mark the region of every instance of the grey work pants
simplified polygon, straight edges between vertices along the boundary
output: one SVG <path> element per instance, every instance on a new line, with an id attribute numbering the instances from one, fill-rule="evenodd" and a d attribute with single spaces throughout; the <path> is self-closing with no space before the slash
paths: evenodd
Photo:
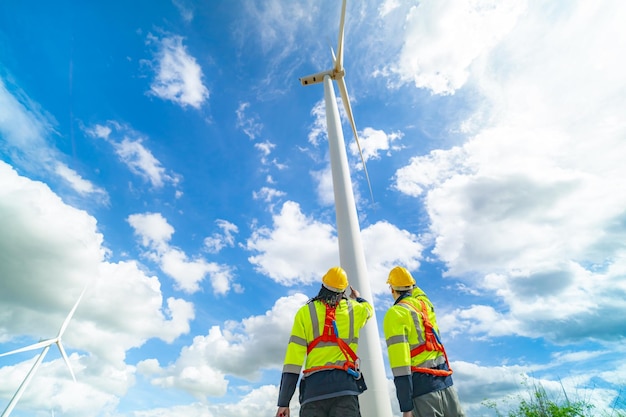
<path id="1" fill-rule="evenodd" d="M 464 417 L 465 415 L 462 409 L 454 386 L 451 386 L 447 388 L 429 393 L 413 398 L 413 417 Z"/>

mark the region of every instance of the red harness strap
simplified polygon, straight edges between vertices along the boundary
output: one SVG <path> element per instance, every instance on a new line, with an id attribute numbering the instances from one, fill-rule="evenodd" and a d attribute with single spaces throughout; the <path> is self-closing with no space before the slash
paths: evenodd
<path id="1" fill-rule="evenodd" d="M 434 369 L 423 367 L 411 366 L 411 370 L 414 372 L 419 372 L 439 376 L 450 376 L 453 372 L 449 365 L 447 354 L 443 345 L 440 341 L 434 327 L 428 317 L 428 313 L 426 305 L 423 301 L 418 299 L 422 308 L 420 312 L 413 304 L 401 300 L 400 303 L 409 307 L 421 317 L 425 330 L 424 338 L 425 342 L 419 346 L 411 350 L 411 358 L 415 357 L 425 351 L 433 351 L 442 352 L 449 370 Z"/>
<path id="2" fill-rule="evenodd" d="M 323 333 L 312 341 L 307 348 L 307 355 L 321 342 L 328 342 L 336 344 L 344 355 L 346 360 L 343 366 L 335 365 L 325 365 L 308 368 L 302 372 L 306 375 L 316 371 L 330 369 L 338 369 L 343 370 L 358 378 L 359 374 L 359 358 L 347 343 L 343 339 L 339 338 L 335 320 L 336 312 L 336 306 L 330 306 L 326 305 L 326 312 Z"/>

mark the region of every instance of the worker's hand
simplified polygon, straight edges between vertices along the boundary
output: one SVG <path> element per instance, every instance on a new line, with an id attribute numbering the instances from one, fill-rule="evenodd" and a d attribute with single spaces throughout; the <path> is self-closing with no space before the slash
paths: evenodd
<path id="1" fill-rule="evenodd" d="M 289 417 L 290 415 L 290 411 L 289 407 L 279 407 L 276 414 L 276 417 Z"/>
<path id="2" fill-rule="evenodd" d="M 360 294 L 356 289 L 351 286 L 350 287 L 351 292 L 349 296 L 349 297 L 353 299 L 360 297 Z"/>
<path id="3" fill-rule="evenodd" d="M 405 411 L 407 412 L 403 412 L 402 417 L 413 417 L 413 412 L 411 411 Z"/>

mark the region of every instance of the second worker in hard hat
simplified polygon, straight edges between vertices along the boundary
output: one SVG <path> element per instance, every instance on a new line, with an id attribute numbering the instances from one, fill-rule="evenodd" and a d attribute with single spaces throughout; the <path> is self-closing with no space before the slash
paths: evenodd
<path id="1" fill-rule="evenodd" d="M 439 331 L 433 305 L 424 292 L 417 286 L 409 271 L 398 265 L 390 271 L 387 282 L 395 302 L 385 315 L 383 325 L 389 360 L 394 380 L 398 402 L 404 417 L 419 417 L 434 416 L 459 417 L 464 416 L 456 391 L 453 385 L 452 374 L 445 349 L 438 335 Z"/>
<path id="2" fill-rule="evenodd" d="M 277 417 L 290 417 L 289 403 L 294 394 L 301 370 L 302 374 L 299 387 L 300 417 L 322 417 L 327 416 L 360 417 L 358 395 L 367 389 L 359 368 L 359 360 L 356 354 L 360 331 L 367 321 L 373 314 L 373 308 L 371 304 L 360 297 L 358 291 L 349 285 L 346 273 L 341 267 L 333 267 L 322 277 L 322 285 L 318 294 L 298 310 L 295 316 L 292 330 L 286 351 L 279 393 Z M 351 293 L 348 298 L 345 293 L 349 286 Z"/>

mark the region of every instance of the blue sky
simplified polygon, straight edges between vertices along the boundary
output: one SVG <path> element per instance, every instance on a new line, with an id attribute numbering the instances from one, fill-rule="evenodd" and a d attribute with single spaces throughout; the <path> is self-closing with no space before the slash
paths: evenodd
<path id="1" fill-rule="evenodd" d="M 78 381 L 74 383 L 58 351 L 51 349 L 15 410 L 13 416 L 104 416 L 153 417 L 184 414 L 190 417 L 274 415 L 282 361 L 295 310 L 318 290 L 322 274 L 339 261 L 321 85 L 302 87 L 297 78 L 331 67 L 330 46 L 336 47 L 340 1 L 222 1 L 56 2 L 7 0 L 0 5 L 0 353 L 55 335 L 85 285 L 87 290 L 65 334 L 64 343 Z M 603 410 L 624 406 L 626 313 L 626 123 L 625 5 L 620 1 L 372 1 L 348 2 L 345 33 L 346 80 L 374 195 L 372 202 L 349 125 L 344 128 L 370 281 L 379 323 L 391 301 L 384 282 L 391 266 L 406 265 L 435 304 L 459 395 L 469 416 L 491 416 L 483 400 L 504 401 L 526 394 L 526 386 L 539 383 L 558 396 L 563 389 Z M 0 358 L 0 408 L 4 408 L 33 363 L 36 351 Z"/>

